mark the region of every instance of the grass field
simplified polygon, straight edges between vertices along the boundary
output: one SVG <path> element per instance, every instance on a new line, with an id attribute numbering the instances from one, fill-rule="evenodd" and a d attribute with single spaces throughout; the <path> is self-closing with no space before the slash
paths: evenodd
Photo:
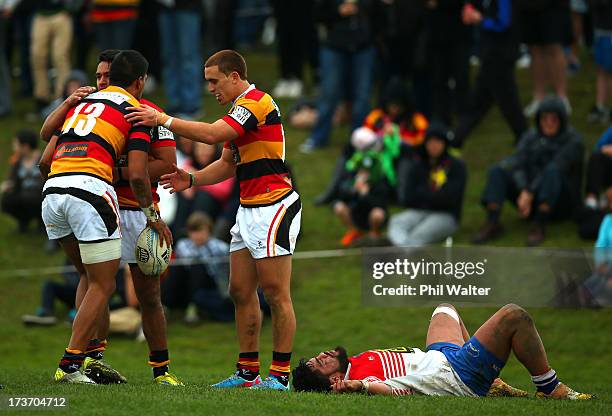
<path id="1" fill-rule="evenodd" d="M 587 403 L 542 402 L 531 399 L 491 399 L 479 400 L 459 398 L 331 396 L 308 394 L 280 394 L 250 391 L 216 392 L 205 387 L 230 373 L 235 359 L 237 347 L 233 325 L 206 322 L 196 328 L 183 325 L 178 314 L 170 316 L 169 335 L 172 368 L 188 385 L 183 389 L 166 389 L 151 385 L 146 346 L 124 338 L 111 338 L 106 359 L 128 377 L 130 384 L 122 386 L 57 386 L 49 381 L 69 337 L 69 327 L 62 324 L 49 328 L 32 329 L 21 326 L 20 315 L 34 311 L 38 305 L 41 282 L 48 277 L 35 269 L 62 264 L 62 255 L 46 255 L 42 249 L 46 238 L 37 234 L 17 235 L 12 219 L 0 215 L 0 385 L 0 397 L 62 396 L 68 398 L 70 412 L 82 414 L 295 414 L 498 414 L 535 414 L 600 415 L 609 414 L 612 402 L 612 315 L 611 311 L 540 309 L 531 310 L 547 348 L 551 363 L 563 380 L 580 390 L 597 393 L 598 400 Z M 372 308 L 361 305 L 360 285 L 361 261 L 359 255 L 332 259 L 295 260 L 292 287 L 298 325 L 293 361 L 341 343 L 353 354 L 367 349 L 405 345 L 422 348 L 431 308 Z M 343 230 L 327 208 L 314 207 L 310 202 L 324 186 L 346 137 L 346 129 L 336 129 L 331 149 L 310 155 L 301 155 L 296 148 L 306 138 L 306 132 L 287 128 L 287 158 L 294 167 L 304 202 L 302 234 L 297 251 L 335 248 Z M 466 245 L 483 220 L 478 201 L 487 166 L 509 152 L 512 147 L 512 136 L 495 109 L 468 141 L 462 155 L 470 168 L 462 228 L 454 239 L 456 245 Z M 583 60 L 586 64 L 578 75 L 569 80 L 573 109 L 572 123 L 583 133 L 588 148 L 603 131 L 603 127 L 586 125 L 585 120 L 594 96 L 594 71 L 586 55 Z M 29 104 L 17 99 L 15 117 L 0 120 L 0 179 L 6 174 L 12 134 L 28 124 L 22 120 Z M 269 52 L 248 54 L 249 71 L 259 88 L 270 90 L 276 78 L 276 62 Z M 563 223 L 550 227 L 546 247 L 590 247 L 592 243 L 578 240 L 575 224 Z M 498 246 L 522 246 L 528 228 L 509 208 L 504 215 L 508 233 Z M 513 357 L 502 374 L 513 385 L 533 391 L 528 375 Z M 460 311 L 469 330 L 474 331 L 495 310 L 490 308 L 471 308 Z M 266 320 L 262 332 L 261 359 L 264 370 L 269 364 L 271 345 L 270 323 Z M 205 97 L 206 121 L 213 120 L 224 111 L 209 98 Z M 526 70 L 519 72 L 523 100 L 528 100 L 529 83 Z M 32 274 L 16 277 L 13 270 L 31 268 Z M 280 110 L 287 111 L 291 102 L 279 100 Z M 163 105 L 162 95 L 153 96 Z"/>

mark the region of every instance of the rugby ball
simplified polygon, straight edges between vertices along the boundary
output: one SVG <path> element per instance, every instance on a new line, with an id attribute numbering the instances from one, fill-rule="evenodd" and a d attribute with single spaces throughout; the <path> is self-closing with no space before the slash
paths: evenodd
<path id="1" fill-rule="evenodd" d="M 146 227 L 140 234 L 136 242 L 135 255 L 138 266 L 143 273 L 148 276 L 160 276 L 167 268 L 170 262 L 172 252 L 172 248 L 167 246 L 165 242 L 160 247 L 160 237 L 158 233 L 150 227 Z"/>

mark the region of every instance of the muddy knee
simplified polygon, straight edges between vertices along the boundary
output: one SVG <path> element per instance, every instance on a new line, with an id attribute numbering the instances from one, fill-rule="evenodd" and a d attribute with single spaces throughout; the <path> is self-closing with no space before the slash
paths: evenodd
<path id="1" fill-rule="evenodd" d="M 527 324 L 532 325 L 533 321 L 531 317 L 526 310 L 518 305 L 514 304 L 508 304 L 501 308 L 501 312 L 503 313 L 502 321 L 504 324 L 509 325 L 515 327 L 522 324 Z"/>

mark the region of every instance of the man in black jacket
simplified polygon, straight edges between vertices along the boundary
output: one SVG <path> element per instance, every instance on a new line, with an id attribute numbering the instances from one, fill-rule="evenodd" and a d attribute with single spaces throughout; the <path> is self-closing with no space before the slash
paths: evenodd
<path id="1" fill-rule="evenodd" d="M 545 225 L 551 216 L 567 216 L 580 202 L 580 186 L 581 170 L 584 150 L 581 135 L 567 123 L 566 107 L 559 97 L 549 97 L 543 100 L 535 117 L 536 128 L 529 131 L 524 135 L 514 153 L 499 163 L 490 168 L 481 200 L 487 212 L 487 221 L 472 241 L 476 244 L 484 243 L 499 236 L 504 231 L 499 220 L 504 200 L 508 199 L 514 202 L 521 218 L 534 220 L 527 239 L 527 245 L 534 246 L 541 244 L 545 237 Z"/>
<path id="2" fill-rule="evenodd" d="M 499 0 L 489 1 L 476 0 L 466 4 L 463 10 L 463 23 L 470 25 L 477 25 L 480 30 L 480 53 L 481 65 L 477 76 L 475 85 L 469 97 L 466 110 L 459 122 L 452 145 L 460 148 L 470 132 L 482 121 L 494 103 L 497 103 L 504 118 L 512 130 L 516 144 L 528 127 L 522 110 L 514 73 L 516 60 L 518 56 L 518 44 L 519 40 L 513 4 L 514 0 Z"/>
<path id="3" fill-rule="evenodd" d="M 400 164 L 408 163 L 409 167 L 407 173 L 398 178 L 398 199 L 401 204 L 410 209 L 394 215 L 390 219 L 388 236 L 393 245 L 404 246 L 421 246 L 443 240 L 454 233 L 458 228 L 463 196 L 466 184 L 467 174 L 465 164 L 460 160 L 448 154 L 448 130 L 443 126 L 435 123 L 428 128 L 422 150 L 413 160 L 400 160 Z"/>

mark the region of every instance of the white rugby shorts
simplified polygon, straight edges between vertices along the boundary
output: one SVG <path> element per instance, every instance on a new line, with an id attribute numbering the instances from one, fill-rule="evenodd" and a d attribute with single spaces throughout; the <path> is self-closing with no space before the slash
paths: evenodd
<path id="1" fill-rule="evenodd" d="M 478 397 L 461 379 L 442 352 L 435 350 L 424 352 L 418 350 L 417 359 L 410 365 L 410 372 L 406 375 L 388 379 L 383 382 L 393 388 L 402 389 L 411 389 L 416 394 L 435 396 L 451 396 Z"/>
<path id="2" fill-rule="evenodd" d="M 236 222 L 230 231 L 231 235 L 230 252 L 236 251 L 247 248 L 254 259 L 287 255 L 293 254 L 300 229 L 301 217 L 301 201 L 298 193 L 293 190 L 290 194 L 275 204 L 261 207 L 248 207 L 240 206 L 236 216 Z"/>
<path id="3" fill-rule="evenodd" d="M 136 243 L 139 235 L 146 226 L 146 217 L 142 210 L 132 210 L 120 209 L 120 213 L 122 230 L 121 253 L 121 264 L 136 264 L 135 251 Z"/>
<path id="4" fill-rule="evenodd" d="M 52 177 L 46 181 L 43 190 L 42 215 L 47 234 L 50 240 L 60 239 L 73 233 L 79 242 L 89 242 L 121 238 L 121 232 L 118 205 L 116 193 L 111 185 L 95 177 L 84 175 L 70 175 L 66 176 Z"/>

